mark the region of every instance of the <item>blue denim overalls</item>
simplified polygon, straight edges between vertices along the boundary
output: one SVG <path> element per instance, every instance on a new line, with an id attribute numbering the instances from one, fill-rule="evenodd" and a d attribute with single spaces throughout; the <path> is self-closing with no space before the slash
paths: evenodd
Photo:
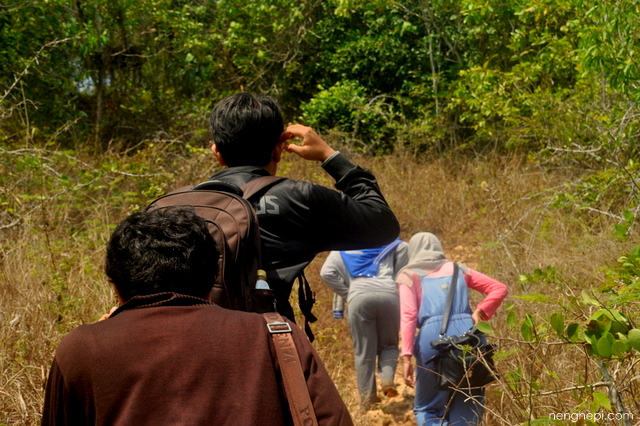
<path id="1" fill-rule="evenodd" d="M 418 325 L 419 331 L 415 342 L 416 372 L 416 383 L 414 411 L 419 426 L 478 425 L 482 417 L 484 398 L 484 389 L 453 391 L 437 389 L 432 361 L 428 362 L 438 352 L 430 346 L 430 342 L 437 339 L 439 335 L 444 313 L 448 291 L 452 279 L 452 275 L 443 277 L 432 278 L 421 275 L 422 297 L 418 315 Z M 474 326 L 469 305 L 468 290 L 463 274 L 459 272 L 456 291 L 447 328 L 446 335 L 460 335 Z"/>

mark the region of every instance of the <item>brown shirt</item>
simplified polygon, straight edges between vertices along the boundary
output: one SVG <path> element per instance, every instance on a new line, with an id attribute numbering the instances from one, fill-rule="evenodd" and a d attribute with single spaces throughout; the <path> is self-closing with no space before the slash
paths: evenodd
<path id="1" fill-rule="evenodd" d="M 261 315 L 223 309 L 200 299 L 168 293 L 147 297 L 136 297 L 118 310 L 108 320 L 78 327 L 63 339 L 56 353 L 47 384 L 42 425 L 222 425 L 245 426 L 291 425 L 292 421 L 284 394 L 273 342 Z M 320 425 L 353 425 L 348 411 L 316 352 L 299 328 L 292 324 L 294 338 L 318 421 Z"/>

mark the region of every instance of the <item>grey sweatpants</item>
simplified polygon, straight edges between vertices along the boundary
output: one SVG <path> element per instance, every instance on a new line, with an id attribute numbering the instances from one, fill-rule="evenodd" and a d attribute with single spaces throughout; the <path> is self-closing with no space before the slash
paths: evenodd
<path id="1" fill-rule="evenodd" d="M 359 294 L 350 301 L 347 312 L 354 347 L 355 365 L 358 388 L 364 407 L 377 401 L 375 372 L 377 363 L 382 389 L 392 387 L 399 354 L 399 347 L 400 308 L 398 295 L 393 293 L 372 291 Z"/>

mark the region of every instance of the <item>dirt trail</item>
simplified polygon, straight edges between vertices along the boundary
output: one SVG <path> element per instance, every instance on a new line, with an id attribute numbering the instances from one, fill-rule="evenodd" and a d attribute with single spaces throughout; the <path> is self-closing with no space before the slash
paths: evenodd
<path id="1" fill-rule="evenodd" d="M 413 407 L 414 389 L 406 386 L 402 377 L 401 368 L 400 364 L 396 374 L 395 384 L 397 384 L 398 396 L 391 398 L 382 396 L 379 408 L 369 411 L 362 416 L 367 420 L 368 425 L 375 426 L 385 426 L 400 425 L 407 426 L 416 424 L 414 415 L 412 411 Z"/>

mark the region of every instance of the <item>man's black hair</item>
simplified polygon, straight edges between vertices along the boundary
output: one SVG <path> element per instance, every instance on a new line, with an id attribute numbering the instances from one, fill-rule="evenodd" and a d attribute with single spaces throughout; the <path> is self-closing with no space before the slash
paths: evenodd
<path id="1" fill-rule="evenodd" d="M 261 167 L 268 165 L 271 160 L 271 154 L 284 130 L 284 124 L 281 112 L 275 99 L 268 96 L 256 95 L 243 92 L 228 97 L 219 102 L 213 109 L 209 121 L 211 135 L 219 153 L 229 167 L 248 165 Z"/>
<path id="2" fill-rule="evenodd" d="M 195 214 L 193 208 L 176 207 L 167 209 L 137 212 L 124 219 L 115 229 L 108 243 L 105 267 L 106 274 L 125 302 L 136 295 L 146 295 L 164 292 L 174 292 L 203 298 L 207 296 L 213 285 L 217 270 L 219 252 L 213 238 L 208 231 L 206 221 Z"/>

